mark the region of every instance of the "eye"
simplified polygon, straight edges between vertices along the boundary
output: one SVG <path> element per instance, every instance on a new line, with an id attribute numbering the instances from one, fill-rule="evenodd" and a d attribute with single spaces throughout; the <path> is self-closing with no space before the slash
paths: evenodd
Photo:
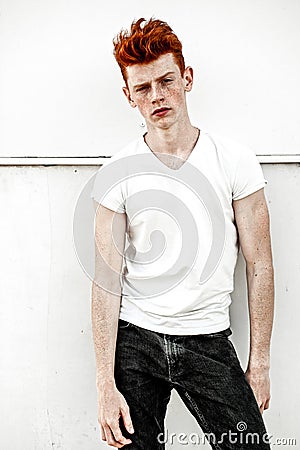
<path id="1" fill-rule="evenodd" d="M 141 92 L 146 91 L 147 87 L 148 86 L 143 86 L 141 87 L 136 89 L 136 92 Z"/>
<path id="2" fill-rule="evenodd" d="M 173 81 L 174 80 L 170 78 L 166 78 L 162 81 L 165 83 L 169 83 Z"/>

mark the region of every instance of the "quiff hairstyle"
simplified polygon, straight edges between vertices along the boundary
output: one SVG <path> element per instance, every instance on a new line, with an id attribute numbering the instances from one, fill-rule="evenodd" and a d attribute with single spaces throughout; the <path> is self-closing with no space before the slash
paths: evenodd
<path id="1" fill-rule="evenodd" d="M 123 30 L 113 39 L 114 49 L 114 56 L 121 70 L 122 75 L 127 86 L 127 76 L 126 67 L 136 64 L 146 64 L 152 62 L 162 55 L 169 53 L 173 54 L 175 61 L 179 67 L 182 77 L 185 69 L 184 58 L 182 54 L 182 44 L 174 33 L 170 26 L 166 22 L 152 18 L 147 21 L 143 18 L 132 22 L 130 30 Z"/>

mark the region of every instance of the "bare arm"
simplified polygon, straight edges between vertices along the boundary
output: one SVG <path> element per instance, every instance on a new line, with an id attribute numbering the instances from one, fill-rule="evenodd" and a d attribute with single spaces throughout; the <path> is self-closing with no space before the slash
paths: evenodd
<path id="1" fill-rule="evenodd" d="M 101 429 L 102 439 L 107 441 L 108 445 L 113 445 L 119 448 L 132 441 L 122 436 L 119 426 L 119 417 L 123 417 L 124 423 L 129 432 L 132 425 L 127 404 L 124 398 L 116 388 L 114 377 L 114 368 L 116 344 L 121 296 L 121 273 L 125 240 L 126 222 L 126 214 L 119 214 L 95 203 L 96 214 L 95 225 L 95 275 L 92 287 L 92 328 L 96 361 L 96 382 L 99 404 L 99 421 Z"/>
<path id="2" fill-rule="evenodd" d="M 235 216 L 241 247 L 246 263 L 246 269 L 250 323 L 250 348 L 248 364 L 246 375 L 254 391 L 261 412 L 269 407 L 270 391 L 269 369 L 270 365 L 270 347 L 274 310 L 274 275 L 271 245 L 269 215 L 263 189 L 260 190 L 240 200 L 233 201 Z"/>
<path id="3" fill-rule="evenodd" d="M 100 390 L 103 384 L 114 382 L 114 357 L 120 306 L 121 294 L 120 274 L 122 265 L 122 253 L 124 249 L 124 243 L 126 220 L 126 214 L 117 214 L 99 204 L 96 214 L 95 227 L 95 276 L 92 287 L 92 326 L 96 358 L 97 374 L 97 386 Z M 114 235 L 112 230 L 113 224 L 113 220 L 115 220 Z M 114 239 L 118 239 L 115 245 Z"/>

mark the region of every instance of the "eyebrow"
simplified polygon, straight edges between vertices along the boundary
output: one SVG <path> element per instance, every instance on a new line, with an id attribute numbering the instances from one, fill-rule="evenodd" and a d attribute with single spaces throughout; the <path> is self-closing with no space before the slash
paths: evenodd
<path id="1" fill-rule="evenodd" d="M 173 75 L 176 73 L 172 71 L 170 71 L 161 76 L 154 80 L 157 81 L 161 81 L 161 80 L 169 75 Z M 144 86 L 150 83 L 148 82 L 143 82 L 145 83 L 141 83 L 133 86 L 134 89 Z"/>

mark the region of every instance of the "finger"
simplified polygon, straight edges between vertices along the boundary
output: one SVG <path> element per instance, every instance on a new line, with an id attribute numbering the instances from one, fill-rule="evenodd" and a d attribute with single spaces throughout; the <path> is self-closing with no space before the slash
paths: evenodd
<path id="1" fill-rule="evenodd" d="M 121 430 L 119 426 L 119 422 L 113 422 L 109 423 L 109 422 L 107 423 L 109 427 L 115 441 L 122 444 L 123 445 L 130 444 L 132 441 L 123 436 Z"/>
<path id="2" fill-rule="evenodd" d="M 133 442 L 129 439 L 123 436 L 123 435 L 119 426 L 119 423 L 116 423 L 110 427 L 115 440 L 120 443 L 124 445 L 132 443 Z"/>
<path id="3" fill-rule="evenodd" d="M 102 440 L 106 441 L 106 438 L 104 429 L 102 425 L 100 423 L 101 438 Z"/>
<path id="4" fill-rule="evenodd" d="M 270 402 L 270 398 L 268 398 L 265 404 L 265 409 L 268 409 L 269 407 Z"/>
<path id="5" fill-rule="evenodd" d="M 117 448 L 119 448 L 123 447 L 123 444 L 120 443 L 115 440 L 111 430 L 109 426 L 107 425 L 103 427 L 105 428 L 104 429 L 106 437 L 106 441 L 108 445 L 113 446 Z"/>
<path id="6" fill-rule="evenodd" d="M 130 414 L 128 405 L 122 408 L 121 409 L 121 413 L 124 424 L 128 432 L 132 434 L 133 432 L 134 434 L 134 430 Z"/>

